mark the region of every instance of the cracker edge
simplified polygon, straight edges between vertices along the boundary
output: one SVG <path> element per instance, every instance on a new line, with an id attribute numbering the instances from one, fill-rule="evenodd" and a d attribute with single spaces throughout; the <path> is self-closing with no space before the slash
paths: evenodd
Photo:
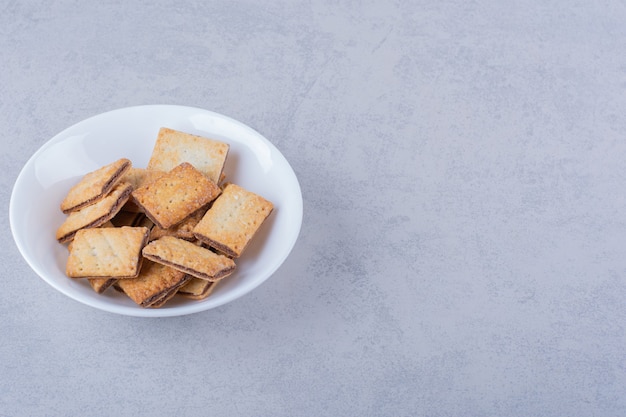
<path id="1" fill-rule="evenodd" d="M 94 172 L 107 166 L 121 161 L 123 162 L 120 168 L 116 171 L 113 174 L 103 186 L 99 194 L 76 205 L 68 208 L 63 208 L 64 199 L 61 204 L 61 210 L 64 214 L 68 214 L 72 212 L 96 203 L 97 202 L 108 195 L 115 186 L 122 181 L 125 175 L 130 169 L 132 166 L 132 162 L 126 158 L 121 158 L 109 164 L 105 165 L 89 173 Z M 77 186 L 83 180 L 84 176 L 74 185 Z M 71 191 L 73 187 L 69 189 Z"/>

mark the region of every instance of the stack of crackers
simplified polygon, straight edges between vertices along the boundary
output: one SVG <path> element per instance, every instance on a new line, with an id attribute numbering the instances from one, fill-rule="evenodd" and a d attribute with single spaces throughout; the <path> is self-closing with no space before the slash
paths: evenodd
<path id="1" fill-rule="evenodd" d="M 219 141 L 167 128 L 160 128 L 147 168 L 135 168 L 129 159 L 122 158 L 87 174 L 69 190 L 60 207 L 67 216 L 56 232 L 57 241 L 68 246 L 69 255 L 66 266 L 66 276 L 75 279 L 86 279 L 96 292 L 101 293 L 112 287 L 125 294 L 141 307 L 159 308 L 176 295 L 194 299 L 203 299 L 210 295 L 216 284 L 236 271 L 236 262 L 273 208 L 273 204 L 262 197 L 235 184 L 225 182 L 223 171 L 230 145 Z"/>

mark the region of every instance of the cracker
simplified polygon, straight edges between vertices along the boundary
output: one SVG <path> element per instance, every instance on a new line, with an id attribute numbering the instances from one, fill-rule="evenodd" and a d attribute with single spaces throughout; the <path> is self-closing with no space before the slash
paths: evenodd
<path id="1" fill-rule="evenodd" d="M 218 282 L 214 282 L 201 279 L 195 277 L 191 277 L 191 279 L 184 285 L 178 289 L 178 294 L 186 298 L 197 300 L 206 299 L 213 291 Z"/>
<path id="2" fill-rule="evenodd" d="M 223 142 L 163 127 L 159 132 L 147 168 L 151 170 L 169 171 L 183 162 L 189 162 L 215 183 L 218 183 L 222 172 L 229 149 L 229 145 Z"/>
<path id="3" fill-rule="evenodd" d="M 130 183 L 133 187 L 134 190 L 154 182 L 166 173 L 164 171 L 152 170 L 141 168 L 131 167 L 125 175 L 124 174 L 123 180 Z M 140 207 L 136 205 L 133 199 L 129 199 L 122 209 L 123 211 L 136 212 L 141 212 Z"/>
<path id="4" fill-rule="evenodd" d="M 146 245 L 149 233 L 149 229 L 142 227 L 129 227 L 125 226 L 120 228 L 96 228 L 82 229 L 76 232 L 66 266 L 66 274 L 71 278 L 133 278 L 138 276 L 142 261 L 141 250 Z"/>
<path id="5" fill-rule="evenodd" d="M 60 206 L 61 210 L 66 214 L 80 209 L 93 204 L 101 199 L 109 193 L 121 180 L 126 172 L 130 169 L 132 165 L 130 159 L 122 158 L 112 163 L 102 167 L 83 176 L 81 180 L 70 189 Z"/>
<path id="6" fill-rule="evenodd" d="M 118 279 L 107 277 L 101 278 L 88 278 L 88 282 L 92 288 L 96 293 L 101 294 L 108 288 L 116 283 Z M 114 227 L 110 221 L 99 227 Z M 67 250 L 71 252 L 73 245 L 73 240 L 67 246 Z"/>
<path id="7" fill-rule="evenodd" d="M 107 289 L 113 285 L 117 282 L 116 278 L 105 277 L 101 278 L 88 278 L 88 282 L 92 288 L 96 293 L 101 294 Z M 110 221 L 99 227 L 114 227 Z M 67 249 L 71 252 L 73 245 L 73 241 L 68 243 Z"/>
<path id="8" fill-rule="evenodd" d="M 231 274 L 236 268 L 235 262 L 231 259 L 223 255 L 214 253 L 213 251 L 188 241 L 170 236 L 165 236 L 147 244 L 142 251 L 144 257 L 155 262 L 163 264 L 184 272 L 195 277 L 211 281 L 217 281 Z"/>
<path id="9" fill-rule="evenodd" d="M 145 168 L 131 167 L 124 176 L 123 180 L 128 182 L 132 184 L 134 188 L 138 188 L 153 182 L 162 176 L 166 173 L 165 171 L 155 170 L 149 170 Z"/>
<path id="10" fill-rule="evenodd" d="M 96 203 L 76 211 L 71 212 L 57 230 L 56 235 L 56 239 L 62 243 L 68 242 L 73 239 L 76 232 L 81 229 L 99 227 L 114 217 L 120 210 L 130 196 L 132 191 L 132 186 L 128 183 L 124 182 L 119 184 L 105 197 Z"/>
<path id="11" fill-rule="evenodd" d="M 184 162 L 174 168 L 156 181 L 133 191 L 132 195 L 135 202 L 157 226 L 166 229 L 178 223 L 216 198 L 221 191 L 218 186 L 189 163 Z"/>
<path id="12" fill-rule="evenodd" d="M 273 204 L 262 197 L 237 185 L 229 183 L 224 188 L 221 194 L 213 203 L 211 207 L 194 229 L 194 234 L 198 240 L 226 255 L 233 258 L 239 257 L 261 225 L 273 210 Z"/>
<path id="13" fill-rule="evenodd" d="M 177 290 L 169 290 L 163 294 L 157 299 L 150 304 L 145 307 L 154 308 L 160 308 L 172 298 L 176 295 Z"/>
<path id="14" fill-rule="evenodd" d="M 165 229 L 155 226 L 151 229 L 150 237 L 150 241 L 158 239 L 164 236 L 172 236 L 191 241 L 196 239 L 193 233 L 194 228 L 206 212 L 206 208 L 201 208 L 201 209 L 193 213 L 181 222 L 167 229 Z"/>
<path id="15" fill-rule="evenodd" d="M 116 278 L 103 277 L 105 278 L 89 278 L 88 281 L 92 288 L 96 293 L 101 294 L 107 289 L 118 281 Z"/>
<path id="16" fill-rule="evenodd" d="M 156 303 L 160 303 L 158 306 L 171 298 L 179 288 L 191 279 L 187 274 L 172 268 L 165 265 L 146 260 L 143 265 L 139 276 L 135 279 L 131 279 L 119 280 L 117 286 L 137 304 L 143 307 L 151 306 Z"/>

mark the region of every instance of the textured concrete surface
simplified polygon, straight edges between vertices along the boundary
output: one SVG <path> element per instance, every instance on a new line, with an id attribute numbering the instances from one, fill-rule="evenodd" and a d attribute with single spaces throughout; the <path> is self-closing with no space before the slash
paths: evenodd
<path id="1" fill-rule="evenodd" d="M 0 416 L 60 415 L 379 416 L 626 416 L 626 24 L 626 5 L 620 0 L 524 2 L 474 1 L 268 1 L 123 1 L 89 2 L 8 1 L 0 3 L 0 130 L 3 135 L 0 218 L 5 238 L 0 255 L 2 283 L 0 298 Z M 271 279 L 241 300 L 205 313 L 170 319 L 139 319 L 98 312 L 57 293 L 28 268 L 12 241 L 8 221 L 10 190 L 23 164 L 48 138 L 82 119 L 114 108 L 155 103 L 197 106 L 228 115 L 257 129 L 284 153 L 299 177 L 304 197 L 304 224 L 293 254 Z"/>

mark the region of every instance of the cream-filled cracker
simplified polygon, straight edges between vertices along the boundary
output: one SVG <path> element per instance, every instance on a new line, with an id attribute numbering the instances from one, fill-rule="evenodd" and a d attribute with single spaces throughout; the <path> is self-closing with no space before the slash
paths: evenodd
<path id="1" fill-rule="evenodd" d="M 184 272 L 195 277 L 211 281 L 217 281 L 231 274 L 236 268 L 235 262 L 231 259 L 223 255 L 215 253 L 194 243 L 181 239 L 170 236 L 166 236 L 148 243 L 142 251 L 144 257 L 152 261 L 163 264 Z"/>
<path id="2" fill-rule="evenodd" d="M 103 198 L 121 181 L 125 174 L 132 166 L 131 161 L 125 158 L 122 158 L 85 175 L 80 181 L 71 188 L 61 204 L 60 208 L 65 214 L 93 204 Z"/>
<path id="3" fill-rule="evenodd" d="M 190 164 L 185 162 L 177 166 L 155 181 L 133 191 L 132 196 L 136 204 L 141 208 L 154 224 L 161 228 L 166 229 L 177 224 L 216 198 L 221 191 L 218 186 Z"/>
<path id="4" fill-rule="evenodd" d="M 178 289 L 178 294 L 189 299 L 200 300 L 207 298 L 213 291 L 216 285 L 218 285 L 218 281 L 214 282 L 201 279 L 195 277 L 191 277 L 191 279 L 184 285 Z"/>
<path id="5" fill-rule="evenodd" d="M 102 278 L 88 278 L 88 282 L 92 288 L 96 293 L 101 294 L 107 289 L 113 285 L 118 281 L 117 278 L 112 278 L 104 277 Z"/>
<path id="6" fill-rule="evenodd" d="M 149 184 L 158 179 L 165 174 L 165 172 L 156 170 L 150 170 L 142 168 L 131 167 L 123 177 L 123 181 L 128 182 L 132 185 L 134 190 Z M 139 212 L 143 211 L 134 203 L 133 199 L 129 199 L 128 201 L 122 209 L 122 211 L 135 212 Z"/>
<path id="7" fill-rule="evenodd" d="M 123 182 L 118 184 L 108 195 L 100 200 L 96 203 L 82 208 L 76 211 L 70 212 L 64 221 L 57 230 L 56 235 L 56 239 L 61 243 L 69 242 L 73 239 L 76 232 L 81 229 L 98 227 L 104 224 L 110 220 L 115 216 L 130 197 L 132 190 L 132 186 L 128 183 Z"/>
<path id="8" fill-rule="evenodd" d="M 162 305 L 161 301 L 165 302 L 182 286 L 192 278 L 183 272 L 182 272 L 164 265 L 147 260 L 145 260 L 138 277 L 134 279 L 119 280 L 117 286 L 137 304 L 143 307 L 153 306 L 153 304 L 158 303 L 155 307 Z"/>
<path id="9" fill-rule="evenodd" d="M 66 274 L 71 278 L 133 278 L 138 276 L 142 262 L 141 251 L 148 241 L 149 229 L 142 227 L 124 227 L 118 228 L 107 227 L 77 230 L 69 255 L 66 266 Z"/>
<path id="10" fill-rule="evenodd" d="M 219 183 L 221 174 L 229 151 L 229 145 L 223 142 L 163 127 L 159 132 L 147 168 L 151 170 L 169 171 L 180 164 L 186 162 L 190 163 L 215 183 Z"/>
<path id="11" fill-rule="evenodd" d="M 194 229 L 194 234 L 198 240 L 231 257 L 235 258 L 239 257 L 261 225 L 273 210 L 273 204 L 262 197 L 237 185 L 229 183 L 224 188 L 221 194 L 214 202 L 211 207 Z"/>

